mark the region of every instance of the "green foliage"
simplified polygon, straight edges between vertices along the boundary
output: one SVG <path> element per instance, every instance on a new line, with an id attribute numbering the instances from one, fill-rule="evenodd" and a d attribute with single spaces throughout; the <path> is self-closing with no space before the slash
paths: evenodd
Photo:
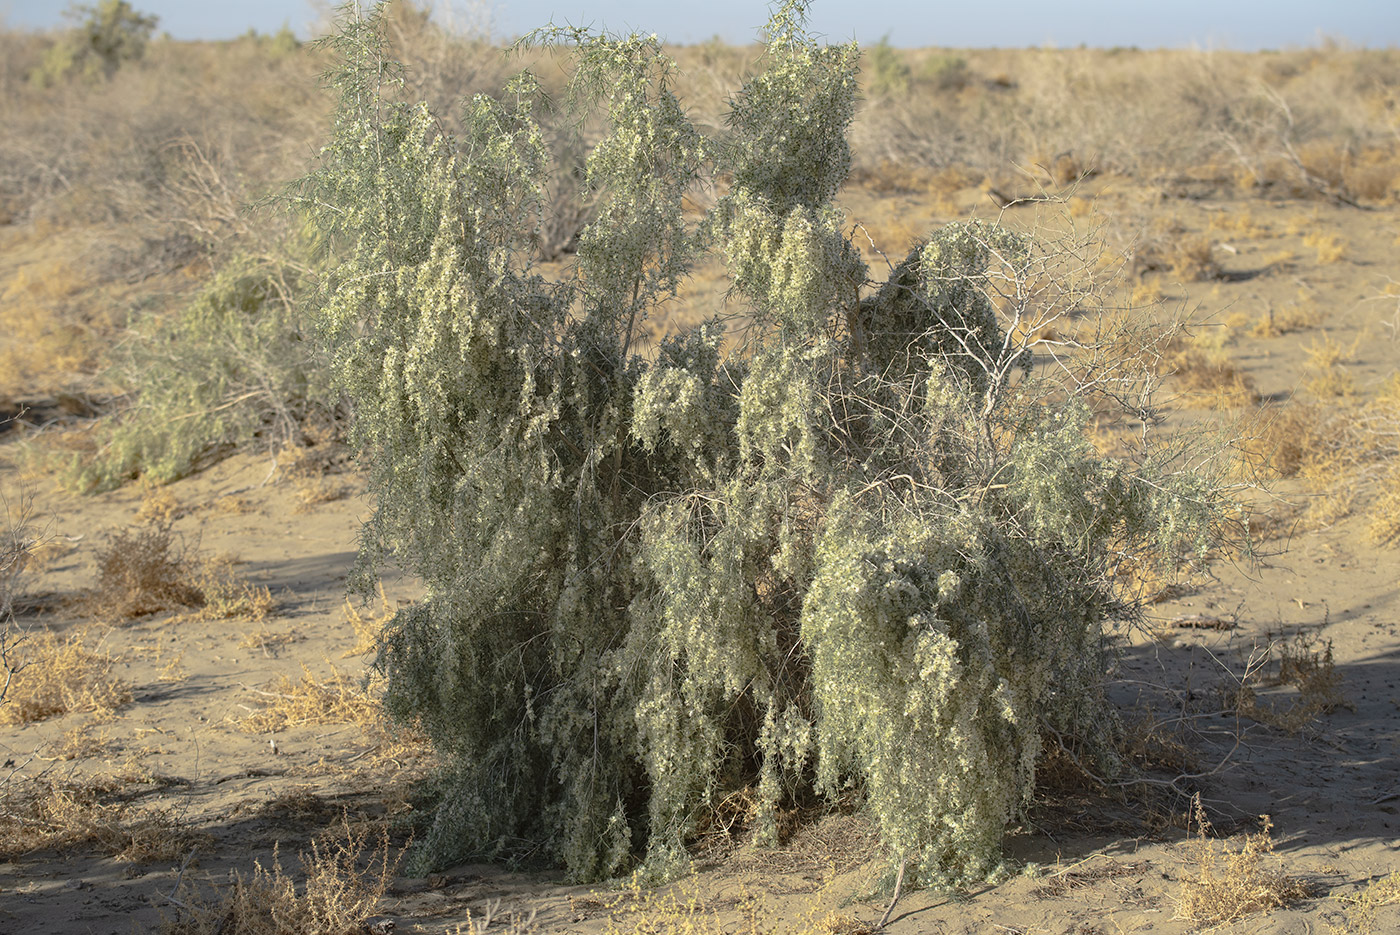
<path id="1" fill-rule="evenodd" d="M 132 390 L 133 404 L 119 416 L 96 454 L 72 463 L 68 480 L 79 489 L 106 489 L 140 474 L 164 483 L 189 473 L 210 457 L 255 444 L 271 448 L 296 440 L 307 425 L 336 419 L 337 399 L 320 345 L 302 332 L 293 298 L 298 276 L 288 268 L 261 261 L 237 258 L 226 265 L 200 295 L 172 320 L 147 319 L 136 326 L 115 375 Z"/>
<path id="2" fill-rule="evenodd" d="M 656 876 L 681 868 L 697 816 L 729 787 L 756 785 L 760 836 L 775 838 L 777 810 L 814 795 L 861 791 L 891 853 L 925 882 L 962 883 L 995 873 L 1003 829 L 1029 797 L 1043 737 L 1053 733 L 1111 772 L 1116 721 L 1102 694 L 1104 619 L 1125 611 L 1111 588 L 1115 554 L 1197 555 L 1210 544 L 1220 491 L 1159 452 L 1137 463 L 1102 460 L 1084 440 L 1092 387 L 1034 375 L 1029 353 L 1001 324 L 999 304 L 1031 294 L 1038 244 L 991 224 L 955 224 L 934 232 L 876 290 L 832 200 L 851 163 L 845 136 L 856 101 L 857 48 L 819 46 L 803 32 L 806 4 L 789 0 L 772 15 L 762 70 L 733 97 L 726 133 L 706 139 L 669 90 L 673 66 L 654 37 L 612 37 L 554 28 L 526 39 L 565 45 L 577 58 L 564 104 L 604 128 L 586 163 L 598 207 L 569 270 L 549 281 L 532 265 L 553 172 L 538 115 L 551 105 L 526 73 L 501 97 L 466 101 L 456 136 L 425 107 L 394 103 L 400 72 L 383 54 L 381 14 L 349 15 L 338 38 L 336 131 L 297 199 L 336 250 L 314 299 L 378 504 L 362 535 L 362 587 L 389 557 L 423 578 L 427 598 L 393 619 L 378 653 L 394 715 L 420 720 L 448 765 L 444 795 L 417 857 L 421 867 L 479 856 L 548 856 L 584 880 L 622 873 L 637 859 Z M 643 355 L 634 344 L 639 322 L 665 301 L 706 250 L 726 259 L 745 326 L 740 350 L 725 356 L 726 327 L 718 318 Z M 717 178 L 728 184 L 705 219 L 687 222 L 681 200 L 690 188 Z"/>
<path id="3" fill-rule="evenodd" d="M 68 79 L 75 75 L 85 79 L 110 78 L 123 64 L 142 59 L 148 41 L 158 22 L 158 17 L 137 12 L 126 0 L 101 0 L 96 6 L 76 5 L 66 15 L 81 22 L 65 34 L 46 52 L 42 62 L 30 75 L 30 82 L 39 87 L 46 87 Z"/>
<path id="4" fill-rule="evenodd" d="M 269 38 L 268 45 L 269 50 L 274 56 L 283 57 L 294 53 L 299 49 L 301 44 L 289 26 L 285 24 Z"/>
<path id="5" fill-rule="evenodd" d="M 300 48 L 301 43 L 288 25 L 285 23 L 276 33 L 266 34 L 260 34 L 253 27 L 241 38 L 245 41 L 259 45 L 273 58 L 284 58 L 295 53 Z"/>
<path id="6" fill-rule="evenodd" d="M 867 88 L 872 95 L 882 96 L 902 96 L 910 90 L 913 73 L 899 51 L 888 43 L 888 34 L 864 51 L 865 66 L 868 73 Z"/>
<path id="7" fill-rule="evenodd" d="M 960 90 L 967 86 L 971 79 L 970 70 L 965 59 L 959 56 L 944 54 L 935 54 L 925 60 L 918 71 L 920 79 L 929 83 L 935 88 L 942 91 Z"/>
<path id="8" fill-rule="evenodd" d="M 946 54 L 934 54 L 923 61 L 917 69 L 911 68 L 904 53 L 891 46 L 887 36 L 863 51 L 863 67 L 867 75 L 865 86 L 868 93 L 875 97 L 899 98 L 906 97 L 912 92 L 922 93 L 960 91 L 972 80 L 967 62 L 962 57 Z"/>

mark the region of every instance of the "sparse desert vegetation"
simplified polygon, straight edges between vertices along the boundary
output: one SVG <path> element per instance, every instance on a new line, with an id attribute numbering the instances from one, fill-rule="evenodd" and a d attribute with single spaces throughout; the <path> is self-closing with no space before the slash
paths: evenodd
<path id="1" fill-rule="evenodd" d="M 1400 53 L 1325 44 L 1273 52 L 1111 49 L 860 49 L 811 41 L 789 3 L 752 47 L 546 32 L 508 54 L 404 1 L 339 17 L 329 41 L 303 45 L 289 32 L 205 43 L 165 39 L 139 5 L 103 0 L 51 35 L 0 31 L 0 689 L 0 930 L 200 933 L 525 932 L 1016 932 L 1389 931 L 1399 919 L 1396 654 L 1400 647 Z"/>

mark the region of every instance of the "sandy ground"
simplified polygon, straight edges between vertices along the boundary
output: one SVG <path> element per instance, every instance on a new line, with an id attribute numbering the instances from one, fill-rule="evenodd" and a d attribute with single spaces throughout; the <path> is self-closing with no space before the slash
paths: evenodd
<path id="1" fill-rule="evenodd" d="M 1183 797 L 1134 789 L 1129 800 L 1059 788 L 1007 837 L 1010 879 L 968 894 L 906 893 L 893 910 L 891 933 L 1177 933 L 1194 929 L 1177 915 L 1185 881 L 1199 876 L 1202 848 L 1237 847 L 1269 814 L 1275 850 L 1264 865 L 1305 879 L 1313 898 L 1221 927 L 1239 933 L 1326 932 L 1356 923 L 1347 900 L 1400 865 L 1400 552 L 1364 545 L 1361 518 L 1273 540 L 1257 565 L 1218 564 L 1201 587 L 1151 606 L 1147 627 L 1120 634 L 1112 692 L 1125 708 L 1165 724 L 1188 749 L 1194 775 L 1177 785 L 1197 789 L 1215 830 L 1208 846 L 1186 829 Z M 368 658 L 346 655 L 356 644 L 343 593 L 360 523 L 370 510 L 353 471 L 331 476 L 349 495 L 302 508 L 295 482 L 269 474 L 269 460 L 239 456 L 168 488 L 181 511 L 174 528 L 203 554 L 227 556 L 244 579 L 269 588 L 277 605 L 266 621 L 203 620 L 167 613 L 124 623 L 74 602 L 93 581 L 95 555 L 108 532 L 134 525 L 143 494 L 133 489 L 82 499 L 38 488 L 39 519 L 59 542 L 28 576 L 20 623 L 31 632 L 87 630 L 121 660 L 114 674 L 132 686 L 133 701 L 105 717 L 79 713 L 0 730 L 5 782 L 118 776 L 121 801 L 135 810 L 164 809 L 190 837 L 183 858 L 138 862 L 113 857 L 97 846 L 26 853 L 0 865 L 0 932 L 69 934 L 146 932 L 177 909 L 168 898 L 178 881 L 219 883 L 279 850 L 288 869 L 314 836 L 343 823 L 362 825 L 405 814 L 426 757 L 351 724 L 305 724 L 271 734 L 242 731 L 239 721 L 268 701 L 279 677 L 362 675 Z M 1399 223 L 1393 210 L 1365 212 L 1308 201 L 1121 195 L 1105 181 L 1103 203 L 1107 211 L 1174 217 L 1188 231 L 1209 232 L 1212 219 L 1249 211 L 1262 234 L 1242 238 L 1215 230 L 1215 253 L 1230 277 L 1180 290 L 1221 316 L 1253 317 L 1304 292 L 1323 314 L 1320 326 L 1274 339 L 1239 335 L 1230 353 L 1266 396 L 1282 397 L 1299 383 L 1305 347 L 1322 334 L 1352 349 L 1351 371 L 1363 392 L 1396 366 L 1395 300 L 1376 300 L 1393 276 Z M 676 886 L 700 895 L 729 932 L 755 916 L 764 932 L 815 926 L 831 912 L 869 924 L 885 910 L 858 819 L 836 815 L 805 828 L 780 851 L 737 850 L 697 863 L 699 878 Z M 531 915 L 540 932 L 594 932 L 635 929 L 636 900 L 615 889 L 568 887 L 553 876 L 466 865 L 423 880 L 397 878 L 379 911 L 405 932 L 443 932 L 494 909 L 497 919 Z M 1262 648 L 1302 633 L 1329 644 L 1345 703 L 1295 732 L 1240 716 L 1223 700 Z M 856 218 L 910 217 L 919 226 L 938 212 L 915 196 L 882 200 L 855 194 L 848 201 Z M 1323 264 L 1285 226 L 1300 214 L 1346 241 L 1345 256 Z M 1294 690 L 1259 682 L 1264 703 L 1286 711 Z M 412 580 L 385 581 L 389 606 L 415 597 Z M 1373 931 L 1400 931 L 1400 906 L 1380 909 Z M 87 740 L 80 756 L 59 758 L 77 730 Z M 19 488 L 18 471 L 5 467 L 0 482 L 8 495 Z M 1302 487 L 1282 485 L 1280 494 L 1303 497 Z"/>

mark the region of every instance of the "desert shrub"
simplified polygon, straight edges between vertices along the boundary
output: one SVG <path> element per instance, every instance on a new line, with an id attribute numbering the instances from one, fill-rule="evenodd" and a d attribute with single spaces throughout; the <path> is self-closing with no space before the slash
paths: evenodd
<path id="1" fill-rule="evenodd" d="M 873 95 L 894 96 L 903 95 L 909 93 L 913 72 L 899 51 L 890 46 L 887 35 L 863 51 L 864 70 L 867 74 L 866 85 L 868 92 Z"/>
<path id="2" fill-rule="evenodd" d="M 66 82 L 63 88 L 40 89 L 26 83 L 0 98 L 7 132 L 0 141 L 0 203 L 14 221 L 39 220 L 35 233 L 64 231 L 68 242 L 78 225 L 117 223 L 118 230 L 103 229 L 96 248 L 85 251 L 84 266 L 113 279 L 142 283 L 146 293 L 167 288 L 145 282 L 153 275 L 175 271 L 204 256 L 210 240 L 219 240 L 241 227 L 239 248 L 257 252 L 278 231 L 267 216 L 254 221 L 229 217 L 229 208 L 260 199 L 305 169 L 312 136 L 320 132 L 327 103 L 314 78 L 320 66 L 311 53 L 280 55 L 271 42 L 198 43 L 170 42 L 151 43 L 139 67 L 123 67 L 105 82 Z M 187 279 L 170 283 L 178 293 L 187 293 Z M 234 251 L 225 247 L 219 253 L 221 260 Z"/>
<path id="3" fill-rule="evenodd" d="M 116 619 L 134 618 L 170 609 L 200 606 L 205 598 L 195 584 L 196 565 L 187 544 L 173 532 L 169 523 L 152 523 L 142 527 L 120 530 L 110 535 L 107 543 L 97 556 L 96 584 L 87 597 L 87 602 L 94 612 Z"/>
<path id="4" fill-rule="evenodd" d="M 112 76 L 124 63 L 142 59 L 148 41 L 158 21 L 157 17 L 140 13 L 124 0 L 102 0 L 95 6 L 77 5 L 66 15 L 82 21 L 47 50 L 41 63 L 30 75 L 30 82 L 43 88 L 74 76 L 90 79 Z"/>
<path id="5" fill-rule="evenodd" d="M 912 92 L 927 93 L 941 93 L 961 91 L 970 83 L 971 79 L 968 63 L 964 58 L 954 55 L 935 53 L 926 58 L 915 69 L 909 64 L 907 54 L 891 46 L 887 35 L 862 51 L 862 70 L 865 74 L 865 89 L 872 97 L 891 98 L 905 98 Z"/>
<path id="6" fill-rule="evenodd" d="M 944 54 L 935 54 L 926 59 L 919 68 L 920 78 L 931 83 L 934 88 L 940 91 L 955 91 L 964 89 L 970 81 L 968 62 L 960 56 Z"/>
<path id="7" fill-rule="evenodd" d="M 194 618 L 208 620 L 239 618 L 255 622 L 263 620 L 276 605 L 267 587 L 251 584 L 233 572 L 231 559 L 202 556 L 174 531 L 168 518 L 113 532 L 97 556 L 96 581 L 83 600 L 92 614 L 121 621 L 167 610 L 188 611 Z"/>
<path id="8" fill-rule="evenodd" d="M 125 360 L 116 367 L 116 377 L 132 389 L 132 404 L 116 418 L 96 454 L 73 460 L 67 479 L 79 489 L 107 489 L 140 475 L 161 483 L 171 481 L 232 450 L 251 448 L 273 449 L 300 439 L 307 427 L 334 425 L 338 404 L 320 348 L 301 327 L 294 301 L 297 279 L 289 268 L 241 258 L 233 261 L 217 274 L 207 288 L 173 319 L 148 318 L 140 323 L 125 346 Z"/>
<path id="9" fill-rule="evenodd" d="M 263 45 L 272 56 L 280 58 L 294 54 L 301 47 L 301 43 L 288 25 L 284 22 L 283 26 L 275 33 L 263 35 L 259 35 L 254 32 L 253 36 L 257 42 Z"/>
<path id="10" fill-rule="evenodd" d="M 603 132 L 587 158 L 586 179 L 600 200 L 569 267 L 554 281 L 540 275 L 532 246 L 552 178 L 537 82 L 524 72 L 501 100 L 479 95 L 463 105 L 461 137 L 447 133 L 428 107 L 393 103 L 377 12 L 347 20 L 338 38 L 336 132 L 298 199 L 338 251 L 314 297 L 338 377 L 356 412 L 350 436 L 368 470 L 377 508 L 363 531 L 360 580 L 368 593 L 379 562 L 391 557 L 424 579 L 427 598 L 396 613 L 378 648 L 391 713 L 421 722 L 447 767 L 444 795 L 416 859 L 420 867 L 480 855 L 548 855 L 585 880 L 618 873 L 642 857 L 647 873 L 675 873 L 700 811 L 731 787 L 755 785 L 760 839 L 773 840 L 778 809 L 814 796 L 861 793 L 892 856 L 923 881 L 953 883 L 995 874 L 1003 828 L 1029 797 L 1044 733 L 1074 742 L 1098 771 L 1112 772 L 1115 719 L 1102 691 L 1104 619 L 1130 612 L 1111 589 L 1113 555 L 1202 556 L 1212 538 L 1220 489 L 1157 444 L 1124 461 L 1098 458 L 1085 433 L 1094 387 L 1123 391 L 1132 381 L 1100 360 L 1036 371 L 1029 350 L 1011 336 L 1030 302 L 1082 302 L 1075 290 L 1036 287 L 1037 242 L 994 225 L 963 222 L 933 232 L 875 289 L 832 201 L 851 164 L 844 133 L 855 111 L 857 48 L 819 46 L 804 33 L 805 2 L 787 2 L 772 15 L 762 68 L 732 99 L 726 134 L 711 140 L 690 123 L 672 90 L 672 64 L 654 38 L 551 28 L 529 41 L 563 43 L 577 59 L 564 100 L 597 107 Z M 638 354 L 637 330 L 707 252 L 727 262 L 737 311 Z M 719 176 L 729 181 L 703 220 L 686 222 L 686 193 Z"/>

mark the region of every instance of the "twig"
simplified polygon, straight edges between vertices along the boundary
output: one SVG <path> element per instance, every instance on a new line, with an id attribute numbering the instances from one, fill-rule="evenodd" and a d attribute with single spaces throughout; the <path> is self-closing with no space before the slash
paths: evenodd
<path id="1" fill-rule="evenodd" d="M 358 754 L 349 758 L 346 763 L 352 763 L 357 761 L 372 753 L 379 751 L 382 747 L 382 744 L 367 749 Z"/>
<path id="2" fill-rule="evenodd" d="M 210 785 L 217 785 L 241 779 L 281 776 L 286 774 L 287 770 L 283 769 L 276 769 L 250 768 L 212 780 Z"/>
<path id="3" fill-rule="evenodd" d="M 245 684 L 240 682 L 240 686 L 246 691 L 252 692 L 260 695 L 287 700 L 295 700 L 296 696 L 284 693 L 273 692 L 254 688 Z"/>
<path id="4" fill-rule="evenodd" d="M 889 920 L 894 908 L 902 893 L 902 884 L 908 858 L 902 858 L 896 878 L 893 896 L 884 913 L 875 927 L 875 931 L 882 931 Z"/>
<path id="5" fill-rule="evenodd" d="M 157 889 L 157 894 L 172 904 L 188 912 L 194 913 L 193 907 L 175 897 L 174 893 L 178 892 L 184 874 L 189 865 L 196 855 L 198 847 L 192 849 L 183 862 L 178 872 L 170 893 L 166 894 Z"/>

